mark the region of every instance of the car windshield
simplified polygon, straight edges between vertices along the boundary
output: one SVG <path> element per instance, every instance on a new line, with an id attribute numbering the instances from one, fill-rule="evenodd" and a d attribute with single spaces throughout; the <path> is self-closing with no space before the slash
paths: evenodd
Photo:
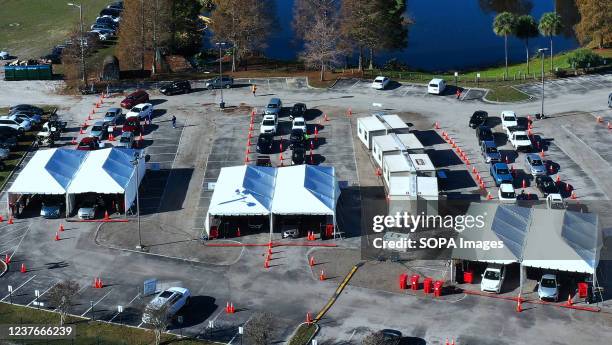
<path id="1" fill-rule="evenodd" d="M 498 168 L 497 170 L 497 174 L 501 175 L 505 175 L 510 173 L 509 172 L 508 169 L 504 168 Z"/>
<path id="2" fill-rule="evenodd" d="M 555 288 L 556 286 L 556 281 L 553 279 L 547 278 L 543 278 L 541 282 L 541 286 L 547 288 Z"/>
<path id="3" fill-rule="evenodd" d="M 383 78 L 377 78 L 376 77 L 375 82 L 381 82 L 385 79 Z"/>
<path id="4" fill-rule="evenodd" d="M 92 131 L 102 131 L 103 129 L 103 127 L 101 126 L 93 126 L 92 129 Z"/>
<path id="5" fill-rule="evenodd" d="M 431 87 L 438 87 L 438 85 L 436 84 L 432 84 L 434 83 L 428 85 Z"/>
<path id="6" fill-rule="evenodd" d="M 120 138 L 120 142 L 123 143 L 129 143 L 130 141 L 130 137 L 124 136 L 123 136 Z"/>
<path id="7" fill-rule="evenodd" d="M 534 166 L 539 166 L 543 165 L 543 162 L 542 161 L 538 159 L 535 159 L 531 161 L 531 165 Z"/>
<path id="8" fill-rule="evenodd" d="M 110 112 L 107 112 L 105 115 L 106 118 L 114 118 L 115 116 L 115 114 Z"/>
<path id="9" fill-rule="evenodd" d="M 504 198 L 515 198 L 516 196 L 515 192 L 501 192 L 501 196 Z"/>
<path id="10" fill-rule="evenodd" d="M 487 270 L 485 273 L 484 278 L 490 280 L 499 280 L 500 278 L 500 273 L 499 271 L 495 271 Z"/>
<path id="11" fill-rule="evenodd" d="M 528 136 L 524 135 L 516 135 L 515 140 L 519 140 L 521 141 L 528 140 Z"/>
<path id="12" fill-rule="evenodd" d="M 275 123 L 274 120 L 264 120 L 262 124 L 264 126 L 274 126 Z"/>
<path id="13" fill-rule="evenodd" d="M 258 140 L 259 142 L 266 143 L 272 140 L 272 137 L 270 136 L 264 135 L 260 135 Z"/>
<path id="14" fill-rule="evenodd" d="M 505 116 L 504 119 L 504 121 L 516 121 L 516 118 L 513 116 Z"/>
<path id="15" fill-rule="evenodd" d="M 306 124 L 302 121 L 295 121 L 294 124 L 294 126 L 300 126 L 300 127 L 305 125 Z"/>
<path id="16" fill-rule="evenodd" d="M 269 104 L 268 104 L 267 108 L 269 108 L 273 109 L 278 108 L 278 105 L 273 103 Z"/>
<path id="17" fill-rule="evenodd" d="M 161 298 L 167 298 L 165 299 L 169 298 L 172 294 L 173 293 L 169 291 L 165 291 L 163 292 L 158 296 Z"/>
<path id="18" fill-rule="evenodd" d="M 486 152 L 489 153 L 497 153 L 498 151 L 496 147 L 490 147 L 490 146 L 486 148 Z"/>

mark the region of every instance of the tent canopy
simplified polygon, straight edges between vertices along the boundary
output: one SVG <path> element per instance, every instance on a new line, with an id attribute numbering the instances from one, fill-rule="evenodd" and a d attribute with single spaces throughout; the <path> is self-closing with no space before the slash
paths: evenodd
<path id="1" fill-rule="evenodd" d="M 74 177 L 67 190 L 70 194 L 94 193 L 105 194 L 118 194 L 125 193 L 135 176 L 136 167 L 131 163 L 137 151 L 132 149 L 116 148 L 90 151 L 82 165 Z M 142 169 L 141 176 L 144 172 L 144 160 L 140 159 Z"/>
<path id="2" fill-rule="evenodd" d="M 37 151 L 20 173 L 15 181 L 9 189 L 7 193 L 14 194 L 65 194 L 67 189 L 81 165 L 87 156 L 87 152 L 70 149 L 54 148 L 55 149 L 41 150 Z"/>
<path id="3" fill-rule="evenodd" d="M 334 215 L 336 203 L 339 196 L 339 188 L 335 178 L 335 172 L 333 167 L 314 166 L 306 165 L 300 165 L 283 168 L 278 170 L 276 187 L 274 190 L 274 200 L 272 206 L 272 213 L 282 215 L 300 214 L 315 215 Z"/>

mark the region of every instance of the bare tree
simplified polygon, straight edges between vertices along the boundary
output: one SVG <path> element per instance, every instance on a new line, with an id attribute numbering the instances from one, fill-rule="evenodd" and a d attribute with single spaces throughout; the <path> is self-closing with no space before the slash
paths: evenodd
<path id="1" fill-rule="evenodd" d="M 305 36 L 304 51 L 300 56 L 307 66 L 320 69 L 320 80 L 323 81 L 326 69 L 331 68 L 337 64 L 343 52 L 339 47 L 340 35 L 338 31 L 337 21 L 329 18 L 320 17 L 315 19 L 314 23 L 311 29 Z"/>
<path id="2" fill-rule="evenodd" d="M 271 344 L 273 327 L 272 328 L 273 319 L 271 314 L 267 313 L 256 313 L 252 318 L 245 327 L 245 336 L 249 344 L 254 345 L 266 345 Z"/>
<path id="3" fill-rule="evenodd" d="M 73 304 L 74 299 L 79 289 L 79 285 L 76 281 L 72 280 L 64 280 L 53 287 L 48 293 L 48 297 L 51 304 L 56 307 L 57 312 L 60 314 L 60 326 L 63 326 L 70 308 Z"/>
<path id="4" fill-rule="evenodd" d="M 153 306 L 149 305 L 145 308 L 144 313 L 146 319 L 146 323 L 151 326 L 155 337 L 155 345 L 159 345 L 161 341 L 161 337 L 164 331 L 165 332 L 167 328 L 170 323 L 169 310 L 169 306 L 165 304 L 161 306 Z"/>

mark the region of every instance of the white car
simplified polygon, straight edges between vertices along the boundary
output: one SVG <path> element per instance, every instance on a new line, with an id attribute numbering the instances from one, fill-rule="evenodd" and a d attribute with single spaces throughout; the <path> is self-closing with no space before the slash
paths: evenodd
<path id="1" fill-rule="evenodd" d="M 0 126 L 9 127 L 13 128 L 23 133 L 24 132 L 26 131 L 25 126 L 22 126 L 21 123 L 16 121 L 12 119 L 7 116 L 4 116 L 0 117 Z"/>
<path id="2" fill-rule="evenodd" d="M 171 287 L 157 295 L 146 307 L 141 320 L 146 324 L 152 321 L 151 318 L 151 312 L 166 307 L 167 308 L 167 317 L 170 318 L 176 314 L 180 309 L 189 303 L 191 295 L 189 289 L 180 287 Z"/>
<path id="3" fill-rule="evenodd" d="M 380 90 L 384 90 L 388 85 L 390 81 L 389 77 L 379 76 L 375 78 L 371 85 L 372 88 L 375 89 Z"/>
<path id="4" fill-rule="evenodd" d="M 150 103 L 142 103 L 135 106 L 126 114 L 126 118 L 134 117 L 138 116 L 139 119 L 144 119 L 150 116 L 152 116 L 153 110 L 153 105 Z"/>
<path id="5" fill-rule="evenodd" d="M 293 121 L 292 126 L 292 130 L 297 129 L 301 129 L 305 134 L 307 131 L 307 125 L 304 118 L 302 117 L 296 117 Z"/>
<path id="6" fill-rule="evenodd" d="M 516 193 L 514 188 L 512 184 L 510 183 L 501 183 L 498 192 L 498 197 L 500 201 L 505 202 L 515 202 L 516 200 Z"/>
<path id="7" fill-rule="evenodd" d="M 431 94 L 442 95 L 446 87 L 446 83 L 445 80 L 438 78 L 433 78 L 428 84 L 428 93 Z"/>
<path id="8" fill-rule="evenodd" d="M 523 131 L 511 131 L 508 128 L 507 131 L 508 139 L 513 147 L 517 151 L 521 151 L 519 150 L 528 151 L 532 149 L 532 143 L 529 137 L 527 132 Z"/>
<path id="9" fill-rule="evenodd" d="M 278 123 L 278 119 L 277 116 L 273 115 L 264 115 L 264 116 L 261 123 L 260 129 L 260 133 L 269 133 L 276 134 L 277 130 Z"/>
<path id="10" fill-rule="evenodd" d="M 12 115 L 8 118 L 18 123 L 24 130 L 25 131 L 30 131 L 32 128 L 32 122 L 27 118 L 25 118 L 21 116 L 16 115 Z"/>
<path id="11" fill-rule="evenodd" d="M 505 266 L 497 264 L 489 264 L 482 275 L 481 286 L 481 291 L 485 291 L 499 293 L 501 292 L 502 287 L 505 276 Z"/>
<path id="12" fill-rule="evenodd" d="M 501 114 L 501 120 L 502 128 L 504 129 L 508 129 L 509 127 L 513 127 L 518 126 L 517 116 L 516 116 L 515 112 L 511 111 L 503 111 Z"/>
<path id="13" fill-rule="evenodd" d="M 549 300 L 558 301 L 559 295 L 559 285 L 555 274 L 544 274 L 541 278 L 538 287 L 538 295 L 541 300 Z"/>
<path id="14" fill-rule="evenodd" d="M 9 59 L 10 55 L 8 52 L 4 51 L 0 51 L 0 60 L 5 60 Z"/>

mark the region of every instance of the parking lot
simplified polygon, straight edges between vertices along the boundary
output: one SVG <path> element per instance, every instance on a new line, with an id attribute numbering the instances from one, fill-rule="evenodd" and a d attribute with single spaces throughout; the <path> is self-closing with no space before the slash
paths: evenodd
<path id="1" fill-rule="evenodd" d="M 562 98 L 569 94 L 586 94 L 590 91 L 597 90 L 609 90 L 612 86 L 612 76 L 609 74 L 589 74 L 591 75 L 577 77 L 563 78 L 545 81 L 545 99 L 551 99 Z M 535 99 L 541 99 L 541 83 L 536 82 L 517 86 L 516 87 L 517 89 L 527 94 Z"/>
<path id="2" fill-rule="evenodd" d="M 249 165 L 256 157 L 255 144 L 262 109 L 270 97 L 281 97 L 287 108 L 296 102 L 305 102 L 311 111 L 307 120 L 311 128 L 318 125 L 318 140 L 313 149 L 313 163 L 334 166 L 344 189 L 338 210 L 344 218 L 339 225 L 351 238 L 359 234 L 360 185 L 382 188 L 382 182 L 375 176 L 373 163 L 359 142 L 354 140 L 356 117 L 382 110 L 400 114 L 405 121 L 413 123 L 415 134 L 423 143 L 437 168 L 448 170 L 451 177 L 443 192 L 487 196 L 476 184 L 470 169 L 441 137 L 442 130 L 452 136 L 484 178 L 487 190 L 496 198 L 497 190 L 490 177 L 473 132 L 466 124 L 473 111 L 481 109 L 489 112 L 500 149 L 517 171 L 514 185 L 520 191 L 523 178 L 530 194 L 542 198 L 524 167 L 524 154 L 515 155 L 495 119 L 502 110 L 513 109 L 523 118 L 538 111 L 539 102 L 510 105 L 494 105 L 481 102 L 478 90 L 464 92 L 465 99 L 457 100 L 454 93 L 440 97 L 426 95 L 424 86 L 402 85 L 379 93 L 363 81 L 340 81 L 327 91 L 308 88 L 303 79 L 240 80 L 240 84 L 254 82 L 258 85 L 258 94 L 254 98 L 246 86 L 223 91 L 228 110 L 220 111 L 215 105 L 221 95 L 219 91 L 196 90 L 193 94 L 168 97 L 152 92 L 157 113 L 144 135 L 148 171 L 141 189 L 141 210 L 150 220 L 165 224 L 175 224 L 195 238 L 200 234 L 211 193 L 208 183 L 214 183 L 222 167 L 245 164 L 251 109 L 256 109 Z M 222 265 L 194 263 L 105 248 L 94 243 L 97 224 L 69 223 L 59 242 L 52 239 L 60 221 L 29 218 L 17 220 L 15 225 L 0 225 L 0 251 L 13 255 L 10 271 L 0 279 L 0 298 L 29 306 L 40 301 L 48 308 L 45 292 L 63 278 L 79 280 L 81 289 L 71 314 L 142 327 L 142 310 L 152 296 L 140 297 L 144 280 L 157 277 L 161 288 L 178 285 L 188 287 L 196 298 L 190 307 L 183 310 L 184 322 L 169 329 L 174 333 L 203 338 L 210 337 L 209 321 L 213 321 L 212 337 L 217 341 L 237 343 L 237 325 L 243 325 L 258 311 L 274 311 L 279 331 L 274 337 L 282 343 L 307 314 L 319 310 L 333 293 L 339 279 L 319 283 L 307 263 L 309 252 L 306 248 L 281 247 L 275 250 L 274 268 L 263 269 L 264 248 L 246 248 L 237 260 Z M 503 300 L 459 295 L 453 303 L 386 292 L 375 284 L 367 287 L 349 286 L 321 323 L 323 329 L 316 339 L 357 343 L 365 333 L 364 328 L 395 328 L 433 344 L 451 336 L 463 342 L 488 343 L 490 339 L 499 339 L 499 329 L 491 329 L 491 322 L 504 323 L 503 342 L 537 344 L 542 334 L 561 336 L 568 341 L 587 343 L 598 341 L 601 328 L 610 325 L 609 314 L 581 313 L 542 305 L 515 316 L 513 304 Z M 534 122 L 534 138 L 542 139 L 545 159 L 555 166 L 553 177 L 571 185 L 579 200 L 608 199 L 611 194 L 609 152 L 612 137 L 605 124 L 612 115 L 605 107 L 606 92 L 596 89 L 587 81 L 587 91 L 556 98 L 547 105 L 548 112 L 553 118 Z M 62 111 L 76 129 L 65 137 L 68 143 L 78 132 L 76 125 L 84 121 L 96 98 L 88 96 Z M 281 139 L 287 143 L 287 116 L 281 116 L 282 135 L 276 137 L 277 150 L 271 156 L 273 164 L 279 165 Z M 585 331 L 579 335 L 559 325 L 558 320 L 570 321 Z M 336 241 L 340 247 L 358 249 L 360 242 L 349 239 Z M 118 96 L 108 100 L 93 118 L 98 119 L 104 110 L 121 100 Z M 227 301 L 236 302 L 237 314 L 226 314 L 223 309 Z M 106 287 L 97 290 L 92 286 L 94 277 L 102 277 Z M 45 102 L 65 102 L 64 96 L 45 95 Z M 435 322 L 442 313 L 457 316 L 447 323 Z M 288 164 L 291 151 L 283 144 L 284 164 Z M 177 115 L 177 128 L 173 129 L 168 119 Z M 27 264 L 28 273 L 19 273 L 21 263 Z M 470 326 L 461 321 L 466 316 L 474 319 Z M 126 231 L 134 231 L 135 223 L 126 224 Z M 12 296 L 6 294 L 7 284 L 14 288 Z M 42 294 L 37 302 L 33 296 L 36 289 Z M 124 307 L 124 313 L 117 313 L 118 304 Z M 603 123 L 596 123 L 596 116 L 603 116 Z M 0 99 L 10 98 L 12 90 Z M 441 129 L 433 129 L 436 121 Z"/>

